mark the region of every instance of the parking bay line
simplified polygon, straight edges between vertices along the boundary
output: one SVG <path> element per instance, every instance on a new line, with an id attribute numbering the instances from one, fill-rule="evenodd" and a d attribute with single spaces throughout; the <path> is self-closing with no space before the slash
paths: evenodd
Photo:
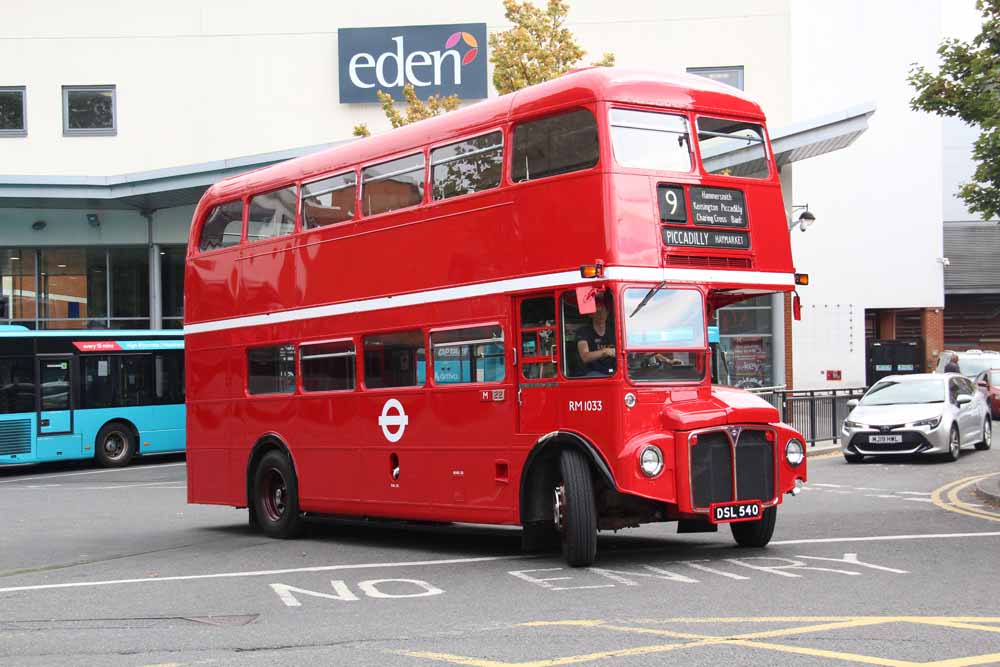
<path id="1" fill-rule="evenodd" d="M 19 482 L 29 482 L 40 479 L 66 477 L 71 476 L 88 475 L 120 472 L 135 472 L 147 469 L 152 469 L 157 470 L 163 468 L 183 466 L 187 463 L 171 463 L 169 464 L 151 464 L 147 466 L 134 466 L 130 468 L 120 468 L 96 470 L 66 473 L 56 473 L 52 474 L 20 477 L 0 480 L 0 484 L 5 484 Z"/>
<path id="2" fill-rule="evenodd" d="M 0 593 L 135 584 L 233 578 L 243 578 L 285 574 L 342 571 L 366 569 L 412 567 L 536 559 L 537 555 L 519 555 L 515 556 L 495 556 L 453 559 L 350 564 L 235 572 L 112 580 L 68 582 L 64 583 L 31 585 L 0 588 Z M 1000 536 L 1000 531 L 988 532 L 873 536 L 771 541 L 771 545 L 827 544 L 849 542 L 868 542 L 931 539 L 952 539 Z"/>

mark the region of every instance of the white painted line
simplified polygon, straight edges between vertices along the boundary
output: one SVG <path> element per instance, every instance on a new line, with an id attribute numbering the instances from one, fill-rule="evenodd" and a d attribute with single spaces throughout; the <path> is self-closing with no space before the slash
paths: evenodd
<path id="1" fill-rule="evenodd" d="M 928 497 L 932 496 L 932 492 L 921 492 L 903 491 L 899 491 L 895 493 L 903 495 L 926 496 Z"/>
<path id="2" fill-rule="evenodd" d="M 856 487 L 856 490 L 863 491 L 888 491 L 888 489 L 877 488 L 871 487 Z"/>
<path id="3" fill-rule="evenodd" d="M 932 503 L 935 501 L 931 498 L 924 498 L 908 497 L 903 499 L 909 501 Z"/>
<path id="4" fill-rule="evenodd" d="M 185 466 L 187 463 L 174 463 L 172 464 L 155 464 L 147 466 L 139 466 L 131 468 L 122 468 L 95 470 L 90 471 L 31 476 L 20 477 L 0 480 L 0 484 L 30 481 L 38 479 L 55 478 L 71 476 L 110 473 L 132 472 L 144 470 L 148 468 L 153 469 L 157 469 L 170 467 Z"/>
<path id="5" fill-rule="evenodd" d="M 371 563 L 305 567 L 272 570 L 250 571 L 148 578 L 77 582 L 0 588 L 0 593 L 22 591 L 105 586 L 127 584 L 201 580 L 208 579 L 255 577 L 294 573 L 339 571 L 348 570 L 445 565 L 497 561 L 518 560 L 535 557 L 528 555 L 520 556 L 504 556 L 438 560 Z"/>
<path id="6" fill-rule="evenodd" d="M 822 483 L 813 483 L 812 486 L 821 487 L 839 488 L 843 488 L 843 485 L 836 484 Z"/>
<path id="7" fill-rule="evenodd" d="M 936 534 L 921 534 L 878 536 L 852 537 L 810 539 L 796 540 L 772 541 L 768 544 L 773 546 L 780 545 L 814 544 L 829 543 L 883 541 L 919 540 L 928 539 L 949 539 L 975 537 L 993 537 L 1000 536 L 1000 531 L 992 532 L 966 533 Z"/>

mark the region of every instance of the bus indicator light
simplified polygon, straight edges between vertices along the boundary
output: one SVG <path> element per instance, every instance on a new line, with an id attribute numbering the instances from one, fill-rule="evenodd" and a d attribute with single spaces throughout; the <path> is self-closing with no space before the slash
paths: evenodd
<path id="1" fill-rule="evenodd" d="M 580 270 L 581 277 L 586 278 L 599 278 L 604 276 L 604 265 L 600 263 L 589 265 L 581 265 Z"/>
<path id="2" fill-rule="evenodd" d="M 809 285 L 809 274 L 801 273 L 794 273 L 794 280 L 796 285 L 802 285 L 806 286 Z"/>

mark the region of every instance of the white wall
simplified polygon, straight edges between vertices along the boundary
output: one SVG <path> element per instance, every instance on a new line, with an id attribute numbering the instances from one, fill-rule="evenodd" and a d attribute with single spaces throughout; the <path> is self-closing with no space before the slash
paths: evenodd
<path id="1" fill-rule="evenodd" d="M 338 102 L 337 28 L 471 22 L 486 22 L 490 32 L 506 29 L 500 0 L 481 2 L 442 0 L 433 3 L 385 2 L 354 4 L 313 0 L 225 2 L 218 0 L 185 0 L 137 5 L 126 0 L 5 2 L 0 30 L 0 85 L 27 85 L 28 137 L 0 139 L 0 174 L 110 175 L 176 166 L 328 142 L 349 137 L 354 124 L 366 121 L 375 132 L 389 127 L 378 105 L 343 105 Z M 642 0 L 623 5 L 599 0 L 573 0 L 568 26 L 587 50 L 586 64 L 613 50 L 620 64 L 681 71 L 690 66 L 744 65 L 747 90 L 759 99 L 775 125 L 790 122 L 788 59 L 788 0 L 724 0 L 708 3 Z M 118 134 L 114 137 L 62 137 L 61 86 L 109 84 L 117 85 Z"/>
<path id="2" fill-rule="evenodd" d="M 905 79 L 912 63 L 935 64 L 935 50 L 943 35 L 941 5 L 955 0 L 845 0 L 835 3 L 791 0 L 791 67 L 793 116 L 801 120 L 870 99 L 878 106 L 867 131 L 848 149 L 795 164 L 794 204 L 808 204 L 819 221 L 806 232 L 792 231 L 792 245 L 797 271 L 810 273 L 811 286 L 798 289 L 804 304 L 831 311 L 852 309 L 861 323 L 859 347 L 863 347 L 863 314 L 865 308 L 918 308 L 943 306 L 942 227 L 942 123 L 938 117 L 911 111 L 908 104 L 914 92 Z M 841 364 L 835 343 L 824 344 L 824 330 L 832 324 L 824 317 L 806 318 L 793 325 L 795 387 L 804 389 L 831 385 L 819 379 L 818 370 Z M 842 357 L 846 376 L 864 380 L 864 351 Z"/>

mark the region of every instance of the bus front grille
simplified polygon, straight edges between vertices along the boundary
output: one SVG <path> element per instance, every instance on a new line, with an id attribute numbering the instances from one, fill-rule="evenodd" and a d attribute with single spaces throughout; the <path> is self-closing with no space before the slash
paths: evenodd
<path id="1" fill-rule="evenodd" d="M 766 503 L 774 499 L 774 444 L 767 439 L 767 430 L 739 427 L 728 427 L 723 429 L 697 433 L 697 439 L 690 449 L 690 466 L 692 506 L 697 509 L 707 509 L 711 504 L 730 502 L 736 500 L 759 500 Z"/>
<path id="2" fill-rule="evenodd" d="M 732 452 L 729 439 L 723 431 L 698 434 L 697 444 L 691 448 L 691 482 L 693 503 L 696 508 L 706 508 L 713 503 L 733 501 L 732 468 Z"/>
<path id="3" fill-rule="evenodd" d="M 20 420 L 0 421 L 0 455 L 8 455 L 30 453 L 31 449 L 31 419 L 18 419 Z"/>

